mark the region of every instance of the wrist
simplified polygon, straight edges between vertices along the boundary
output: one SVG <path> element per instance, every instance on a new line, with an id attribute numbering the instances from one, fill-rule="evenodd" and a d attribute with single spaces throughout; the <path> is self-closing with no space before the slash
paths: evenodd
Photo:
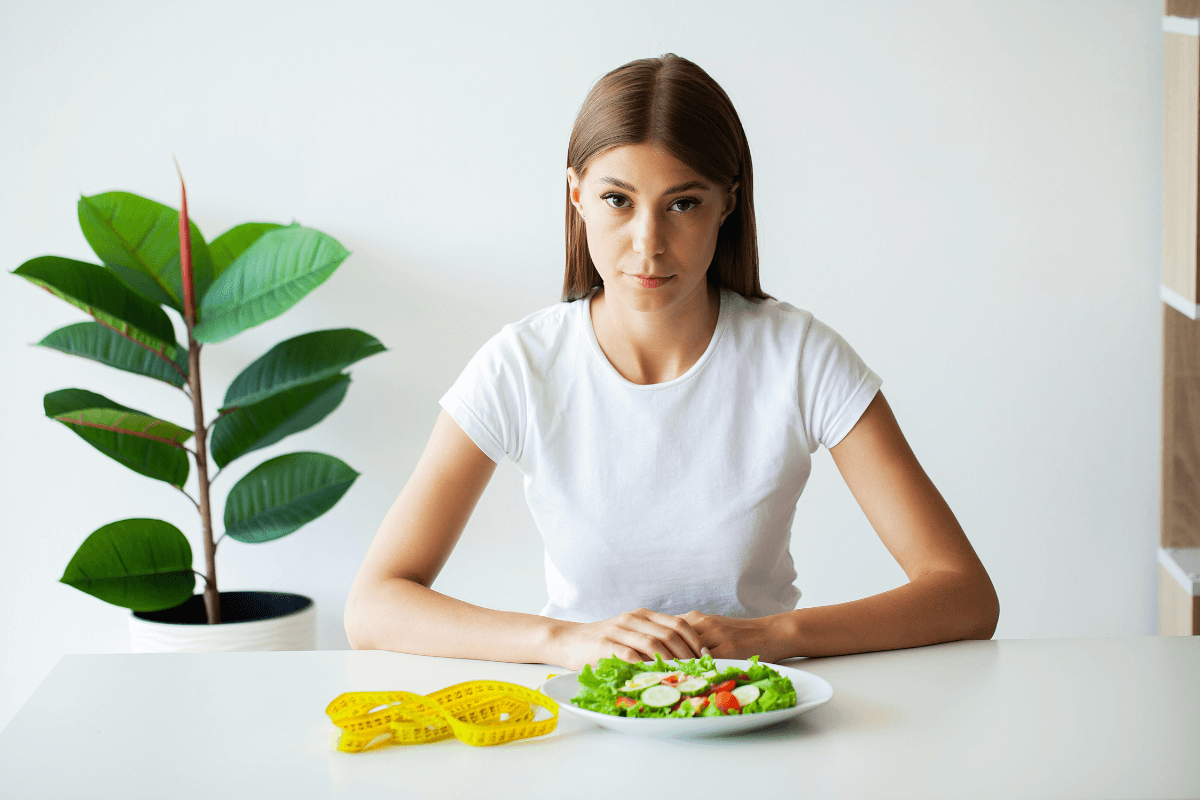
<path id="1" fill-rule="evenodd" d="M 769 634 L 773 647 L 778 654 L 774 660 L 780 660 L 804 655 L 805 648 L 802 624 L 804 614 L 803 610 L 799 609 L 779 614 L 770 618 L 771 622 Z"/>
<path id="2" fill-rule="evenodd" d="M 548 618 L 542 630 L 540 640 L 537 646 L 537 652 L 541 662 L 566 668 L 567 664 L 565 641 L 571 629 L 579 624 L 568 621 Z"/>

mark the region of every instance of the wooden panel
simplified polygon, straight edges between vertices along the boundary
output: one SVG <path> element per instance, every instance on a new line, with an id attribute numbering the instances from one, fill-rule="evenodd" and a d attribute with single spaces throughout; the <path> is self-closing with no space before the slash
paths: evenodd
<path id="1" fill-rule="evenodd" d="M 1200 321 L 1192 320 L 1163 303 L 1163 373 L 1161 547 L 1200 547 Z"/>
<path id="2" fill-rule="evenodd" d="M 1177 636 L 1200 635 L 1200 597 L 1194 597 L 1184 590 L 1160 563 L 1159 568 L 1159 609 L 1158 636 Z"/>
<path id="3" fill-rule="evenodd" d="M 1164 82 L 1163 263 L 1162 282 L 1191 303 L 1199 303 L 1197 271 L 1197 232 L 1200 165 L 1200 37 L 1164 31 Z"/>
<path id="4" fill-rule="evenodd" d="M 1200 18 L 1200 0 L 1166 0 L 1165 7 L 1165 14 L 1168 16 L 1173 16 L 1195 18 Z"/>

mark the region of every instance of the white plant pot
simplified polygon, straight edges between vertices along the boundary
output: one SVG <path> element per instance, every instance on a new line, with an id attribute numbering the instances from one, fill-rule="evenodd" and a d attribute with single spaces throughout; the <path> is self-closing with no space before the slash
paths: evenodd
<path id="1" fill-rule="evenodd" d="M 311 598 L 295 594 L 259 591 L 220 592 L 222 623 L 207 625 L 202 594 L 197 594 L 178 607 L 156 612 L 132 612 L 129 618 L 131 653 L 208 652 L 287 650 L 314 650 L 316 643 L 316 607 Z"/>

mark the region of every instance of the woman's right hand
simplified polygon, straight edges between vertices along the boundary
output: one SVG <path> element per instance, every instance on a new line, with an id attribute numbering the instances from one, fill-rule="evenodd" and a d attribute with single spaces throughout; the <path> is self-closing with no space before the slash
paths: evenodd
<path id="1" fill-rule="evenodd" d="M 631 663 L 653 660 L 656 653 L 667 659 L 690 659 L 702 656 L 702 645 L 699 635 L 691 625 L 679 617 L 640 608 L 608 619 L 592 623 L 563 622 L 555 637 L 555 663 L 573 671 L 581 670 L 585 663 L 596 666 L 599 659 L 615 656 Z"/>

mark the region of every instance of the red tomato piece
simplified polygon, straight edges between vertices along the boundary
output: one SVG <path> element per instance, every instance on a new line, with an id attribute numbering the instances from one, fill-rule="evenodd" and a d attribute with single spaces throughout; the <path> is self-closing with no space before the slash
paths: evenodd
<path id="1" fill-rule="evenodd" d="M 615 699 L 615 704 L 619 707 L 627 708 L 632 707 L 637 704 L 636 700 L 632 698 L 624 696 L 620 696 Z"/>
<path id="2" fill-rule="evenodd" d="M 750 677 L 746 674 L 738 674 L 735 679 L 739 681 L 750 681 Z"/>
<path id="3" fill-rule="evenodd" d="M 730 679 L 718 684 L 711 689 L 711 693 L 730 692 L 736 687 L 736 680 Z"/>
<path id="4" fill-rule="evenodd" d="M 735 713 L 739 712 L 741 707 L 736 697 L 730 691 L 721 691 L 714 694 L 712 699 L 713 704 L 721 711 L 727 713 Z"/>
<path id="5" fill-rule="evenodd" d="M 681 681 L 681 677 L 676 675 L 669 675 L 660 681 L 662 684 L 674 687 Z"/>

